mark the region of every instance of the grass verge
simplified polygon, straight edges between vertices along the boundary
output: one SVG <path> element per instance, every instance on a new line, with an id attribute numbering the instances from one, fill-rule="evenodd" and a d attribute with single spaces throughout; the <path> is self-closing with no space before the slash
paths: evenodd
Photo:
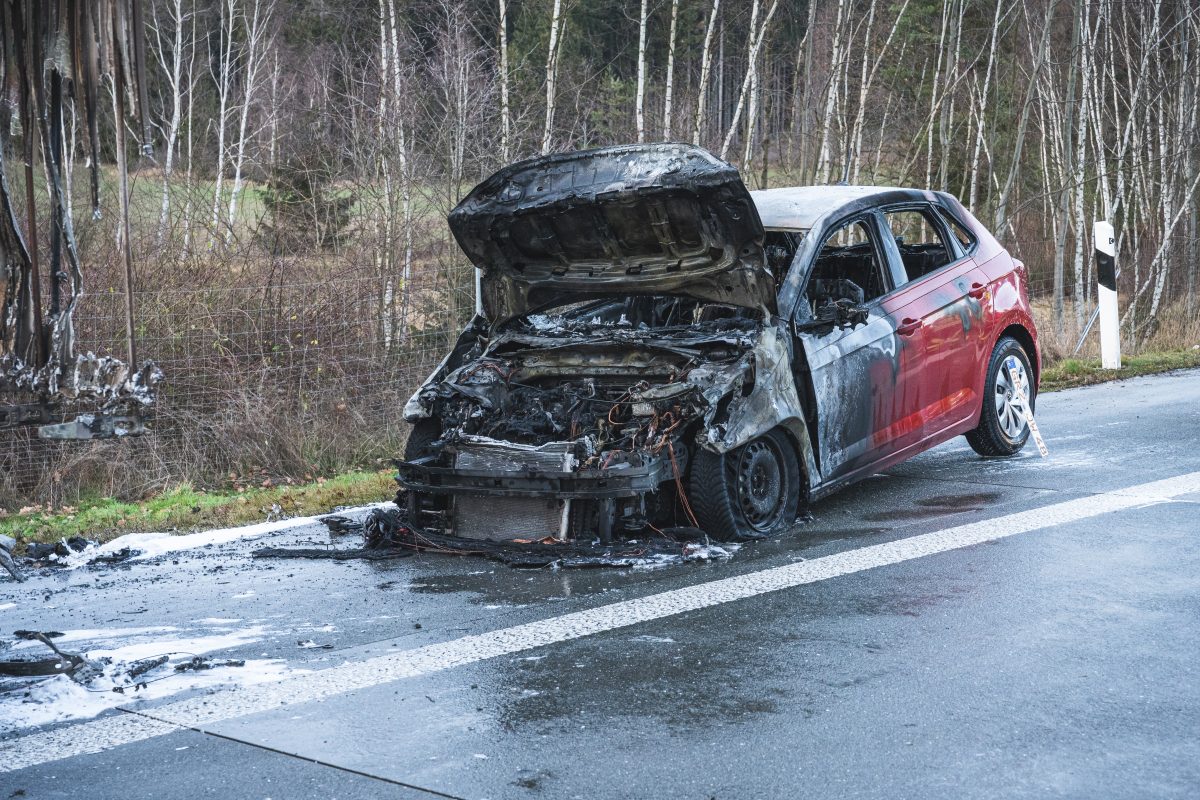
<path id="1" fill-rule="evenodd" d="M 287 516 L 306 516 L 327 513 L 337 506 L 354 505 L 391 499 L 396 491 L 392 471 L 353 472 L 307 484 L 248 489 L 240 492 L 205 492 L 183 485 L 146 501 L 131 504 L 104 498 L 86 502 L 76 507 L 53 509 L 31 508 L 0 516 L 0 533 L 16 538 L 19 542 L 48 541 L 78 535 L 105 541 L 126 533 L 149 531 L 192 531 L 219 528 L 264 521 L 275 505 Z"/>
<path id="2" fill-rule="evenodd" d="M 1150 353 L 1122 357 L 1122 368 L 1118 370 L 1104 370 L 1099 359 L 1064 359 L 1043 370 L 1040 391 L 1047 392 L 1121 379 L 1185 368 L 1200 367 L 1200 349 L 1170 352 Z"/>

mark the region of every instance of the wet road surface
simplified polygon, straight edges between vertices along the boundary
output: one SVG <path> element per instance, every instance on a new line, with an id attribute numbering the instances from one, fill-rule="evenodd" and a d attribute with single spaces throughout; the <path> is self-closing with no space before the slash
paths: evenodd
<path id="1" fill-rule="evenodd" d="M 730 561 L 629 571 L 521 571 L 477 560 L 427 555 L 387 562 L 251 561 L 257 546 L 328 543 L 324 527 L 309 526 L 114 567 L 87 567 L 0 585 L 0 638 L 19 628 L 64 631 L 64 648 L 162 652 L 193 649 L 248 662 L 194 685 L 169 677 L 133 698 L 65 697 L 50 708 L 77 717 L 97 702 L 113 706 L 93 718 L 53 722 L 39 704 L 0 702 L 0 797 L 154 797 L 771 798 L 798 797 L 1195 797 L 1200 788 L 1200 370 L 1051 394 L 1039 399 L 1039 421 L 1052 455 L 1042 461 L 1031 444 L 1016 460 L 982 461 L 959 439 L 815 505 L 812 520 L 779 540 L 743 546 Z"/>

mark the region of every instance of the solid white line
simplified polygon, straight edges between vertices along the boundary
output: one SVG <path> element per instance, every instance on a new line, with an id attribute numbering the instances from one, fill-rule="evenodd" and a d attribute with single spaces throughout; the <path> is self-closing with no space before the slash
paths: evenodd
<path id="1" fill-rule="evenodd" d="M 810 560 L 703 583 L 542 620 L 377 657 L 271 683 L 235 689 L 160 706 L 143 711 L 27 735 L 0 745 L 0 772 L 12 771 L 71 757 L 98 752 L 180 730 L 204 730 L 215 723 L 296 704 L 317 701 L 396 680 L 426 675 L 485 660 L 807 584 L 1124 510 L 1165 502 L 1180 496 L 1200 492 L 1200 471 L 1181 476 L 1072 500 Z"/>

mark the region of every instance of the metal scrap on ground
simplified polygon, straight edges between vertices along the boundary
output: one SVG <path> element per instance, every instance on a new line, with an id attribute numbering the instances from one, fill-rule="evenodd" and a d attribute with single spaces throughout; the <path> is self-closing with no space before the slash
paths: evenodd
<path id="1" fill-rule="evenodd" d="M 514 539 L 505 541 L 469 539 L 410 527 L 402 510 L 376 509 L 360 524 L 342 517 L 334 516 L 323 520 L 334 534 L 361 532 L 365 541 L 362 547 L 349 549 L 267 547 L 253 552 L 255 558 L 304 558 L 346 560 L 382 560 L 407 557 L 417 553 L 435 553 L 478 556 L 516 567 L 584 568 L 589 567 L 646 567 L 729 558 L 735 548 L 710 544 L 703 532 L 693 528 L 672 528 L 606 544 L 600 542 Z"/>

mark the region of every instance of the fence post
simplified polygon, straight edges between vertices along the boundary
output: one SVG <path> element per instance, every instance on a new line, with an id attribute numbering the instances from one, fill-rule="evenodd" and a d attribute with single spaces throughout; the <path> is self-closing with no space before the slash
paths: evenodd
<path id="1" fill-rule="evenodd" d="M 1121 369 L 1121 363 L 1118 308 L 1117 303 L 1116 280 L 1118 273 L 1115 262 L 1115 237 L 1112 225 L 1105 221 L 1095 221 L 1093 232 L 1097 265 L 1100 334 L 1101 342 L 1102 367 L 1106 369 Z"/>

